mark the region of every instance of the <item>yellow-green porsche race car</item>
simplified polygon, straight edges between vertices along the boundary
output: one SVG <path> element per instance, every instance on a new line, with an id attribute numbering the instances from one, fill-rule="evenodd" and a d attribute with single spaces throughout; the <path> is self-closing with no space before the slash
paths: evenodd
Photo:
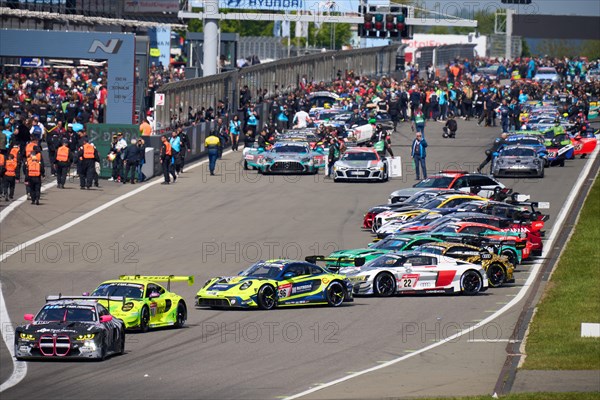
<path id="1" fill-rule="evenodd" d="M 315 304 L 327 304 L 334 307 L 340 306 L 344 302 L 353 302 L 351 282 L 343 275 L 335 274 L 319 266 L 303 261 L 281 260 L 261 261 L 251 266 L 237 276 L 231 277 L 220 277 L 209 279 L 196 295 L 196 306 L 201 307 L 224 308 L 252 308 L 257 307 L 264 310 L 272 309 L 278 306 L 293 306 Z"/>
<path id="2" fill-rule="evenodd" d="M 170 282 L 176 282 L 187 281 L 190 286 L 194 284 L 194 276 L 144 276 L 138 275 L 128 276 L 124 275 L 115 280 L 104 281 L 92 292 L 90 296 L 106 296 L 122 298 L 122 301 L 100 300 L 101 304 L 109 309 L 111 315 L 124 321 L 126 330 L 139 330 L 145 333 L 150 328 L 169 326 L 180 328 L 184 326 L 187 319 L 187 308 L 185 300 L 180 296 L 170 291 Z M 167 290 L 163 287 L 155 282 L 167 282 Z"/>

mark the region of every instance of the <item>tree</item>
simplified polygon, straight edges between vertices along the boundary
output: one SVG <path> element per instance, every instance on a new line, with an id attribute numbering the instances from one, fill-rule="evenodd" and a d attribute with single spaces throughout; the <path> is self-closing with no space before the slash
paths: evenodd
<path id="1" fill-rule="evenodd" d="M 321 47 L 329 49 L 331 48 L 331 36 L 334 23 L 323 23 L 318 29 L 313 23 L 309 28 L 309 43 L 317 47 Z M 344 45 L 349 45 L 352 36 L 351 25 L 343 23 L 341 24 L 336 24 L 335 29 L 335 48 L 339 49 Z"/>
<path id="2" fill-rule="evenodd" d="M 531 51 L 528 42 L 524 39 L 521 40 L 522 44 L 522 48 L 521 57 L 531 57 Z"/>
<path id="3" fill-rule="evenodd" d="M 581 55 L 588 57 L 589 61 L 593 60 L 600 59 L 600 40 L 587 40 L 582 43 L 581 49 Z"/>

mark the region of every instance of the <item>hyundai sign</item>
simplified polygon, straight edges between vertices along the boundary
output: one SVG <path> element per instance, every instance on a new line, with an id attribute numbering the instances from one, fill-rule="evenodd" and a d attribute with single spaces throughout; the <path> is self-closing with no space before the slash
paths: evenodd
<path id="1" fill-rule="evenodd" d="M 237 9 L 281 11 L 296 11 L 304 9 L 304 0 L 219 0 L 219 8 Z"/>

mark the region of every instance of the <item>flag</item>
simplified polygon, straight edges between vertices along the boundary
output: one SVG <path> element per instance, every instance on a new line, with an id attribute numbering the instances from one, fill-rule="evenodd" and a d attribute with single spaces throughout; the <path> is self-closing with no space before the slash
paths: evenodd
<path id="1" fill-rule="evenodd" d="M 286 20 L 282 22 L 282 29 L 281 36 L 284 37 L 290 37 L 290 25 L 291 25 L 289 20 Z"/>
<path id="2" fill-rule="evenodd" d="M 308 37 L 308 22 L 296 22 L 295 27 L 295 37 Z"/>
<path id="3" fill-rule="evenodd" d="M 279 21 L 274 21 L 273 34 L 274 37 L 281 37 L 282 22 L 278 20 Z"/>

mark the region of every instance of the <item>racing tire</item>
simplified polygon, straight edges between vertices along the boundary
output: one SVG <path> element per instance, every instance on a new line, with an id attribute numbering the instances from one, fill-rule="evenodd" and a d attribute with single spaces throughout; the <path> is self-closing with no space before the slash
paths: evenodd
<path id="1" fill-rule="evenodd" d="M 338 282 L 335 281 L 330 283 L 326 290 L 326 297 L 328 305 L 332 307 L 337 307 L 342 305 L 344 301 L 346 294 L 344 287 Z"/>
<path id="2" fill-rule="evenodd" d="M 389 179 L 387 168 L 388 167 L 384 166 L 383 176 L 380 182 L 387 182 Z"/>
<path id="3" fill-rule="evenodd" d="M 184 302 L 180 301 L 178 304 L 177 308 L 175 325 L 174 326 L 179 329 L 184 327 L 187 319 L 187 308 Z"/>
<path id="4" fill-rule="evenodd" d="M 258 307 L 263 310 L 269 310 L 274 309 L 277 303 L 276 294 L 275 288 L 272 285 L 266 284 L 261 286 L 257 294 L 257 299 Z"/>
<path id="5" fill-rule="evenodd" d="M 244 170 L 249 170 L 248 164 L 246 160 L 244 160 L 243 167 Z"/>
<path id="6" fill-rule="evenodd" d="M 585 159 L 587 155 L 585 154 L 581 154 L 580 157 L 581 159 Z"/>
<path id="7" fill-rule="evenodd" d="M 490 286 L 495 288 L 500 287 L 505 283 L 506 279 L 506 271 L 503 266 L 498 263 L 493 263 L 488 267 L 486 272 L 488 276 L 488 282 Z"/>
<path id="8" fill-rule="evenodd" d="M 539 174 L 539 178 L 544 178 L 545 174 L 545 169 L 542 169 L 541 173 Z"/>
<path id="9" fill-rule="evenodd" d="M 563 161 L 562 159 L 559 165 L 560 167 L 564 167 L 565 165 L 564 159 Z"/>
<path id="10" fill-rule="evenodd" d="M 479 293 L 483 287 L 483 279 L 481 275 L 477 271 L 473 270 L 468 270 L 461 276 L 460 281 L 460 289 L 463 294 L 470 296 L 475 295 Z"/>
<path id="11" fill-rule="evenodd" d="M 118 353 L 120 355 L 124 355 L 125 353 L 125 349 L 126 335 L 124 327 L 121 331 L 121 341 Z"/>
<path id="12" fill-rule="evenodd" d="M 518 265 L 518 258 L 517 254 L 513 251 L 508 249 L 506 249 L 501 252 L 501 256 L 506 256 L 509 262 L 515 267 Z"/>
<path id="13" fill-rule="evenodd" d="M 106 343 L 105 337 L 103 337 L 101 343 L 100 355 L 99 356 L 97 359 L 97 361 L 102 361 L 106 360 L 107 356 L 107 347 L 108 347 Z"/>
<path id="14" fill-rule="evenodd" d="M 149 330 L 150 314 L 148 306 L 144 305 L 140 314 L 140 320 L 139 327 L 140 331 L 144 333 L 148 331 Z"/>
<path id="15" fill-rule="evenodd" d="M 396 283 L 395 279 L 391 274 L 386 272 L 382 272 L 376 276 L 373 282 L 373 290 L 376 295 L 382 297 L 390 297 L 395 293 L 396 289 Z"/>

